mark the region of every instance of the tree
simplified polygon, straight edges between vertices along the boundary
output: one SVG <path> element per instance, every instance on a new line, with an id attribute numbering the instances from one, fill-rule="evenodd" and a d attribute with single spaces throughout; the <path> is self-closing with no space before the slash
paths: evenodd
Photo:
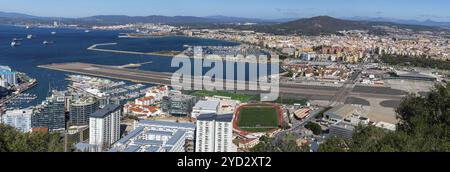
<path id="1" fill-rule="evenodd" d="M 304 145 L 300 146 L 297 144 L 295 136 L 291 134 L 286 134 L 286 135 L 277 140 L 277 139 L 264 136 L 260 138 L 260 143 L 251 149 L 252 152 L 309 152 L 309 147 L 308 145 Z"/>
<path id="2" fill-rule="evenodd" d="M 349 148 L 348 145 L 345 140 L 339 137 L 337 137 L 333 136 L 333 137 L 328 138 L 324 143 L 320 144 L 318 151 L 321 152 L 347 152 Z"/>
<path id="3" fill-rule="evenodd" d="M 12 127 L 6 125 L 0 124 L 0 152 L 63 152 L 63 144 L 60 135 L 57 133 L 52 134 L 46 133 L 23 133 Z"/>
<path id="4" fill-rule="evenodd" d="M 316 117 L 316 119 L 322 119 L 324 117 L 324 113 L 331 109 L 332 109 L 332 107 L 328 107 L 320 111 Z"/>
<path id="5" fill-rule="evenodd" d="M 321 126 L 319 124 L 312 122 L 308 122 L 305 126 L 305 128 L 310 130 L 312 131 L 314 135 L 321 135 L 323 131 Z"/>

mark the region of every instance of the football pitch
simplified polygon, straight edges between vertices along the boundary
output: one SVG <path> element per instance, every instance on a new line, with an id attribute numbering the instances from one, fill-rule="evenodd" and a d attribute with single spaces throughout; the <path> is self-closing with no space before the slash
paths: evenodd
<path id="1" fill-rule="evenodd" d="M 247 131 L 256 132 L 260 132 L 278 128 L 279 121 L 278 120 L 278 114 L 277 110 L 273 107 L 269 106 L 250 106 L 248 107 L 243 107 L 239 112 L 238 127 L 243 130 Z"/>

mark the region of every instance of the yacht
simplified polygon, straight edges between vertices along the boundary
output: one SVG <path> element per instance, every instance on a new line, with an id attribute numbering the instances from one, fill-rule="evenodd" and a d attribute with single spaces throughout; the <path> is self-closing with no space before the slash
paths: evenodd
<path id="1" fill-rule="evenodd" d="M 11 47 L 15 47 L 20 45 L 20 42 L 16 41 L 12 41 L 11 43 Z"/>
<path id="2" fill-rule="evenodd" d="M 27 39 L 32 39 L 33 37 L 33 35 L 29 34 L 28 36 L 27 34 Z"/>
<path id="3" fill-rule="evenodd" d="M 53 42 L 49 41 L 43 41 L 43 43 L 41 44 L 46 45 L 53 44 Z"/>

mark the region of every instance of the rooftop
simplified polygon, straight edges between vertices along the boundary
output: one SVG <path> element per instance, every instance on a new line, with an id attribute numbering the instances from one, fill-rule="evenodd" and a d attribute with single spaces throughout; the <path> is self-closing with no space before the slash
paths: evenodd
<path id="1" fill-rule="evenodd" d="M 32 109 L 18 109 L 14 110 L 6 111 L 5 114 L 7 116 L 14 116 L 27 115 L 31 115 L 33 111 Z"/>
<path id="2" fill-rule="evenodd" d="M 336 124 L 332 124 L 331 126 L 343 129 L 351 130 L 353 131 L 356 127 L 356 126 L 350 123 L 346 122 L 340 122 Z"/>
<path id="3" fill-rule="evenodd" d="M 76 100 L 75 98 L 73 102 L 71 102 L 71 106 L 81 106 L 95 103 L 96 101 L 97 103 L 97 99 L 93 97 L 82 97 L 77 99 Z"/>
<path id="4" fill-rule="evenodd" d="M 129 133 L 128 135 L 116 142 L 112 149 L 109 150 L 109 152 L 149 152 L 172 151 L 179 151 L 180 147 L 174 147 L 175 145 L 179 145 L 180 142 L 184 143 L 187 130 L 183 129 L 174 130 L 170 131 L 153 129 L 153 127 L 139 127 Z M 153 137 L 148 135 L 154 135 Z"/>
<path id="5" fill-rule="evenodd" d="M 111 104 L 107 105 L 103 108 L 98 110 L 90 115 L 90 117 L 97 118 L 103 118 L 110 114 L 112 112 L 117 111 L 115 110 L 120 110 L 121 106 L 119 105 L 114 104 Z"/>
<path id="6" fill-rule="evenodd" d="M 197 102 L 197 103 L 194 107 L 194 108 L 203 109 L 217 109 L 220 103 L 219 101 L 215 100 L 208 100 L 206 101 L 201 101 Z"/>
<path id="7" fill-rule="evenodd" d="M 219 115 L 213 113 L 211 114 L 202 114 L 197 117 L 197 120 L 200 121 L 211 121 L 228 122 L 232 122 L 233 116 L 233 114 L 229 114 Z"/>
<path id="8" fill-rule="evenodd" d="M 428 74 L 415 71 L 396 71 L 396 74 L 400 77 L 408 77 L 419 78 L 436 79 L 436 77 L 432 75 Z"/>
<path id="9" fill-rule="evenodd" d="M 333 108 L 326 112 L 325 111 L 325 115 L 329 116 L 330 118 L 341 119 L 345 118 L 351 115 L 356 112 L 358 108 L 352 105 L 340 105 Z"/>
<path id="10" fill-rule="evenodd" d="M 191 123 L 183 122 L 176 123 L 178 122 L 163 121 L 149 120 L 143 120 L 138 122 L 140 123 L 138 124 L 151 125 L 158 126 L 162 126 L 178 128 L 189 128 L 195 130 L 196 127 L 197 126 Z"/>

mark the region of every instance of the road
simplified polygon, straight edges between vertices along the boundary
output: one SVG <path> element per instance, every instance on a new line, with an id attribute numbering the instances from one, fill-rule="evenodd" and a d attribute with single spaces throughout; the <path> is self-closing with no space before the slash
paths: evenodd
<path id="1" fill-rule="evenodd" d="M 281 131 L 275 134 L 277 135 L 273 136 L 278 140 L 285 136 L 288 133 L 299 131 L 300 131 L 301 128 L 305 128 L 303 127 L 309 122 L 315 119 L 316 117 L 324 108 L 319 108 L 319 109 L 312 111 L 308 117 L 303 120 L 299 121 L 295 119 L 293 119 L 293 121 L 292 125 L 293 125 L 290 129 Z"/>
<path id="2" fill-rule="evenodd" d="M 344 104 L 347 99 L 352 92 L 357 82 L 361 76 L 362 70 L 357 70 L 344 84 L 341 88 L 332 99 L 329 106 L 335 106 L 338 104 Z"/>

